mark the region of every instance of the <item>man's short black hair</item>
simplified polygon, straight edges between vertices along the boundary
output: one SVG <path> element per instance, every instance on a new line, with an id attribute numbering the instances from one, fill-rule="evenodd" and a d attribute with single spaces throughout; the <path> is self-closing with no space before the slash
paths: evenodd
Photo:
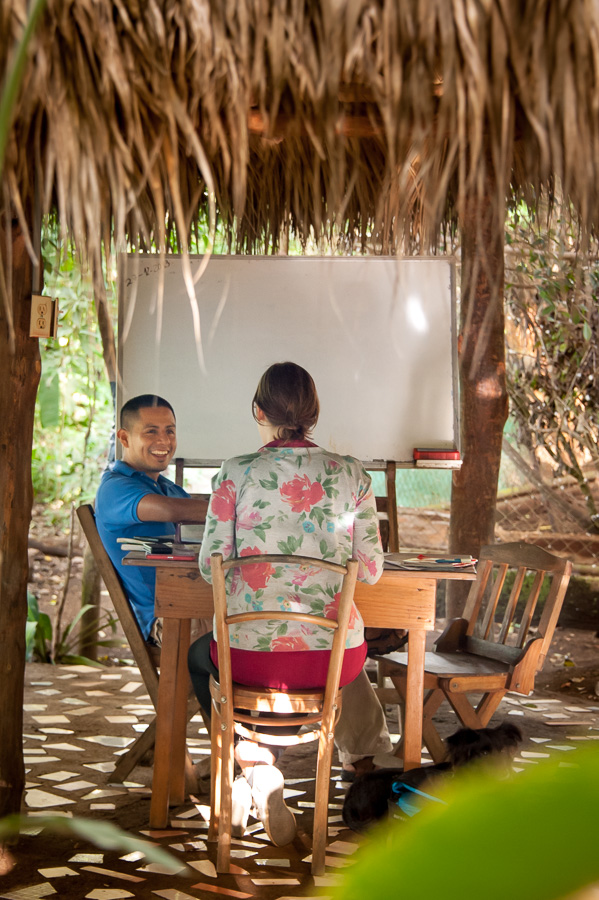
<path id="1" fill-rule="evenodd" d="M 123 405 L 120 415 L 120 427 L 126 429 L 130 427 L 131 420 L 137 417 L 139 410 L 143 408 L 162 407 L 168 408 L 172 413 L 174 418 L 176 418 L 173 408 L 169 402 L 160 396 L 152 394 L 142 394 L 129 400 Z"/>

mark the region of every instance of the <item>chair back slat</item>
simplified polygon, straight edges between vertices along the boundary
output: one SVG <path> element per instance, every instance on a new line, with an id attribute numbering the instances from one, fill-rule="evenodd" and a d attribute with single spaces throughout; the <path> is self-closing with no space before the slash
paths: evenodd
<path id="1" fill-rule="evenodd" d="M 472 583 L 464 610 L 463 617 L 468 623 L 466 634 L 471 635 L 476 625 L 487 587 L 493 568 L 493 564 L 491 560 L 485 560 L 481 558 L 479 561 L 476 580 Z"/>
<path id="2" fill-rule="evenodd" d="M 539 659 L 539 668 L 542 666 L 548 651 L 564 600 L 572 570 L 572 562 L 563 559 L 564 567 L 560 574 L 554 574 L 549 594 L 545 602 L 538 628 L 538 634 L 543 638 L 543 644 Z"/>
<path id="3" fill-rule="evenodd" d="M 498 568 L 492 590 L 491 595 L 486 608 L 482 625 L 482 637 L 487 640 L 493 629 L 496 611 L 508 570 L 508 564 L 502 564 Z"/>
<path id="4" fill-rule="evenodd" d="M 243 622 L 262 620 L 275 620 L 304 622 L 310 624 L 314 624 L 315 615 L 306 613 L 292 613 L 288 611 L 257 611 L 255 612 L 248 612 L 231 615 L 227 615 L 225 619 L 227 626 L 238 623 Z M 335 631 L 338 627 L 337 620 L 319 617 L 320 621 L 318 623 L 320 627 L 328 628 Z"/>
<path id="5" fill-rule="evenodd" d="M 527 640 L 539 596 L 547 573 L 542 569 L 536 572 L 533 584 L 529 593 L 525 607 L 520 620 L 517 643 L 520 648 L 524 647 Z"/>
<path id="6" fill-rule="evenodd" d="M 506 643 L 515 614 L 518 601 L 522 588 L 526 574 L 526 569 L 523 567 L 519 567 L 516 572 L 512 588 L 506 609 L 498 638 L 499 643 Z"/>
<path id="7" fill-rule="evenodd" d="M 241 568 L 247 565 L 258 565 L 272 563 L 283 565 L 293 565 L 299 567 L 315 567 L 335 572 L 344 575 L 348 572 L 345 566 L 322 559 L 304 556 L 296 556 L 284 554 L 264 554 L 234 558 L 222 563 L 223 570 L 226 571 L 232 568 Z"/>

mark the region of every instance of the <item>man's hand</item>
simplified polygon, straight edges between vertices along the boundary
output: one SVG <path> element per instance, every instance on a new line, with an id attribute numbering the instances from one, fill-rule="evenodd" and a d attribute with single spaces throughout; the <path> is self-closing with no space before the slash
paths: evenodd
<path id="1" fill-rule="evenodd" d="M 201 523 L 205 522 L 208 506 L 208 500 L 197 498 L 186 498 L 168 497 L 148 492 L 139 502 L 137 508 L 137 515 L 141 521 L 175 522 L 188 523 Z"/>

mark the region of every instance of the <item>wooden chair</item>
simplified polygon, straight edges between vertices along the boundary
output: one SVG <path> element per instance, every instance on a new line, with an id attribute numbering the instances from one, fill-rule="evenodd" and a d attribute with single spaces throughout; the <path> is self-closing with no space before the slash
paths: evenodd
<path id="1" fill-rule="evenodd" d="M 103 545 L 96 526 L 94 511 L 92 505 L 86 504 L 77 508 L 77 515 L 102 579 L 108 592 L 120 623 L 153 705 L 157 708 L 158 690 L 158 675 L 156 658 L 152 658 L 115 568 Z M 147 751 L 153 747 L 155 742 L 156 720 L 154 716 L 147 729 L 139 735 L 125 754 L 121 756 L 114 770 L 110 775 L 110 781 L 123 782 Z M 186 764 L 186 781 L 192 789 L 195 783 L 191 759 L 187 753 Z M 196 714 L 200 708 L 194 696 L 188 705 L 188 719 Z"/>
<path id="2" fill-rule="evenodd" d="M 436 763 L 442 761 L 446 749 L 433 722 L 433 717 L 443 701 L 447 699 L 463 727 L 485 728 L 508 690 L 527 695 L 533 690 L 535 676 L 542 666 L 554 632 L 571 574 L 572 562 L 555 556 L 536 546 L 517 542 L 487 546 L 481 550 L 476 579 L 472 584 L 462 619 L 452 620 L 438 639 L 434 651 L 425 654 L 423 721 L 423 740 Z M 401 703 L 406 696 L 406 662 L 404 653 L 376 657 L 384 676 L 390 677 Z M 531 627 L 545 578 L 550 584 L 536 629 Z M 513 572 L 513 581 L 509 593 L 504 587 L 509 570 Z M 475 704 L 470 702 L 468 694 L 482 694 Z M 389 689 L 379 692 L 389 703 Z M 525 585 L 530 585 L 530 591 L 520 599 Z M 401 742 L 395 755 L 401 755 Z"/>
<path id="3" fill-rule="evenodd" d="M 254 556 L 222 561 L 222 554 L 213 554 L 211 558 L 217 641 L 219 649 L 219 683 L 212 677 L 210 681 L 212 704 L 212 729 L 211 816 L 208 840 L 218 839 L 217 872 L 229 872 L 230 861 L 232 800 L 231 796 L 234 765 L 234 737 L 236 733 L 247 739 L 279 746 L 288 746 L 319 740 L 315 795 L 312 867 L 313 874 L 324 873 L 328 815 L 328 797 L 335 725 L 341 710 L 340 674 L 358 567 L 357 561 L 349 560 L 346 567 L 308 557 L 277 555 Z M 334 631 L 333 642 L 326 686 L 322 691 L 303 690 L 283 692 L 265 688 L 254 688 L 232 683 L 228 626 L 238 622 L 265 620 L 301 621 L 326 627 Z M 225 571 L 233 567 L 255 564 L 258 560 L 263 563 L 318 567 L 338 573 L 343 579 L 336 619 L 300 613 L 265 611 L 252 611 L 229 616 L 226 608 Z M 305 733 L 293 735 L 261 733 L 262 727 L 288 729 L 299 724 L 312 727 Z M 268 716 L 282 709 L 291 715 Z"/>

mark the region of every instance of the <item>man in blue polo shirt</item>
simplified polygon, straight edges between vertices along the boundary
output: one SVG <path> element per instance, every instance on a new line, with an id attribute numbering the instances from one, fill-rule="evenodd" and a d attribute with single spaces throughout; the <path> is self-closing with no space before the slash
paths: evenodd
<path id="1" fill-rule="evenodd" d="M 172 406 L 160 396 L 145 394 L 129 400 L 122 408 L 117 436 L 123 448 L 122 459 L 110 464 L 103 474 L 96 498 L 95 510 L 98 532 L 123 584 L 145 639 L 152 647 L 160 643 L 155 629 L 154 604 L 155 570 L 150 567 L 122 566 L 122 559 L 125 554 L 116 540 L 123 537 L 175 535 L 175 522 L 204 522 L 207 509 L 207 501 L 189 497 L 185 490 L 160 474 L 167 468 L 176 451 L 176 421 Z"/>

